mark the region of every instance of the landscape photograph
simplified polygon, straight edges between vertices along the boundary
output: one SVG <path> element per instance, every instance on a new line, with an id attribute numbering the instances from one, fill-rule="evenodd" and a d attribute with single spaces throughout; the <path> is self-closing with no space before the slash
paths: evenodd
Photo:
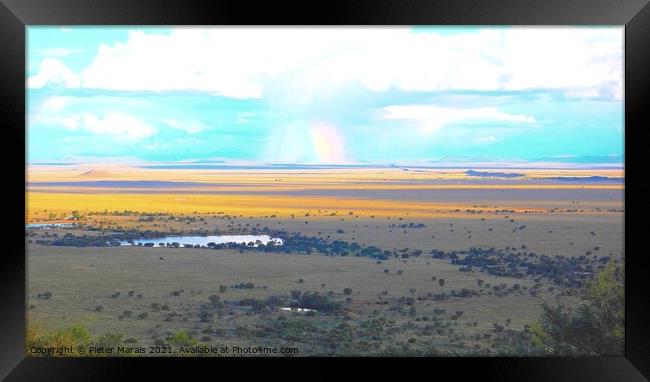
<path id="1" fill-rule="evenodd" d="M 134 27 L 27 27 L 25 196 L 26 352 L 29 357 L 165 357 L 620 356 L 624 354 L 625 187 L 623 51 L 623 27 Z"/>

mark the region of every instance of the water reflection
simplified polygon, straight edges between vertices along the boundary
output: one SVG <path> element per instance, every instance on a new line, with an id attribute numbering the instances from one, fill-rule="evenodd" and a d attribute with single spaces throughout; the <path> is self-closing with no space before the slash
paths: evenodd
<path id="1" fill-rule="evenodd" d="M 276 245 L 282 245 L 283 241 L 279 238 L 272 238 L 267 235 L 214 235 L 212 236 L 169 236 L 152 239 L 140 239 L 128 241 L 121 241 L 120 245 L 142 245 L 158 247 L 172 245 L 176 242 L 180 247 L 188 245 L 196 246 L 196 245 L 208 247 L 215 245 L 232 243 L 249 245 L 255 247 L 261 244 L 266 245 L 271 242 Z"/>

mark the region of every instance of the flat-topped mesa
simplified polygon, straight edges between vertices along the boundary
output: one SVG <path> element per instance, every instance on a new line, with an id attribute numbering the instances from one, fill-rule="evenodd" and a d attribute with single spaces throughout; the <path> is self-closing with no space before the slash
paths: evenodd
<path id="1" fill-rule="evenodd" d="M 103 178 L 112 176 L 113 174 L 105 170 L 94 169 L 90 169 L 90 170 L 83 172 L 78 175 L 79 177 L 94 178 Z"/>

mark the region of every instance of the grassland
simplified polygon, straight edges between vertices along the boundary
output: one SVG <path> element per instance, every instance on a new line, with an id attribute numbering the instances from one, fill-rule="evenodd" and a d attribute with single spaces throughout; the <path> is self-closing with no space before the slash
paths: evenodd
<path id="1" fill-rule="evenodd" d="M 590 265 L 599 266 L 602 258 L 623 262 L 623 184 L 547 181 L 551 177 L 623 176 L 619 170 L 526 170 L 524 179 L 473 179 L 460 170 L 348 169 L 344 170 L 157 170 L 133 168 L 30 168 L 28 176 L 26 222 L 62 222 L 75 211 L 82 228 L 36 230 L 27 238 L 28 326 L 48 332 L 83 323 L 93 334 L 119 333 L 143 345 L 162 344 L 177 331 L 189 332 L 201 344 L 298 346 L 301 355 L 326 354 L 452 354 L 456 353 L 495 354 L 515 351 L 507 342 L 537 319 L 543 302 L 575 302 L 571 288 L 537 276 L 512 277 L 494 276 L 477 267 L 465 271 L 448 259 L 432 259 L 431 250 L 465 251 L 472 247 L 506 249 L 514 256 L 527 259 L 532 254 L 563 258 L 586 257 Z M 58 247 L 46 244 L 55 235 L 95 235 L 129 231 L 250 233 L 253 228 L 370 245 L 391 252 L 391 258 L 381 261 L 366 257 L 295 253 L 263 253 L 251 250 L 120 247 Z M 296 302 L 295 292 L 317 293 L 342 306 L 339 312 L 289 312 L 278 309 Z M 187 183 L 162 187 L 142 180 Z M 261 306 L 247 304 L 252 299 L 265 302 Z M 240 284 L 252 283 L 254 288 L 235 288 Z M 219 296 L 218 303 L 211 302 L 209 296 Z M 419 256 L 402 256 L 420 250 Z"/>

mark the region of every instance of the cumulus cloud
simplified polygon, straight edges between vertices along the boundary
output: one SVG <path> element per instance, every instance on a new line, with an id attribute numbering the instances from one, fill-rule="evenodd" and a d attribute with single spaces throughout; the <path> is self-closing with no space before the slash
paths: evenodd
<path id="1" fill-rule="evenodd" d="M 381 118 L 391 120 L 410 120 L 417 121 L 425 132 L 430 133 L 437 130 L 446 125 L 459 122 L 466 122 L 477 121 L 488 122 L 492 121 L 529 124 L 535 122 L 534 118 L 530 116 L 519 114 L 510 114 L 500 111 L 493 107 L 467 108 L 463 109 L 459 108 L 448 108 L 429 105 L 400 105 L 386 107 L 381 110 Z"/>
<path id="2" fill-rule="evenodd" d="M 79 124 L 77 118 L 71 117 L 64 117 L 59 119 L 59 121 L 61 125 L 70 130 L 76 130 L 79 128 Z"/>
<path id="3" fill-rule="evenodd" d="M 29 119 L 30 124 L 36 123 L 61 126 L 69 130 L 85 130 L 96 134 L 109 136 L 118 140 L 137 140 L 154 135 L 158 131 L 141 120 L 130 115 L 121 113 L 109 113 L 103 116 L 97 116 L 91 113 L 86 113 L 67 116 L 54 116 L 39 114 L 30 114 Z"/>
<path id="4" fill-rule="evenodd" d="M 175 119 L 169 119 L 165 121 L 166 125 L 172 128 L 184 131 L 191 134 L 200 132 L 204 130 L 205 128 L 203 125 L 197 122 L 189 121 L 182 122 Z"/>
<path id="5" fill-rule="evenodd" d="M 110 113 L 101 118 L 89 113 L 84 115 L 81 121 L 83 128 L 93 133 L 109 135 L 119 139 L 138 139 L 148 137 L 154 134 L 156 130 L 137 118 L 126 114 L 118 113 Z"/>
<path id="6" fill-rule="evenodd" d="M 72 73 L 58 61 L 49 61 L 30 82 L 33 87 L 61 83 L 69 87 L 82 86 L 86 88 L 151 91 L 183 90 L 202 91 L 234 98 L 260 98 L 274 86 L 284 87 L 279 93 L 305 98 L 316 92 L 327 92 L 336 87 L 355 81 L 373 91 L 386 91 L 394 88 L 406 91 L 477 90 L 481 91 L 543 89 L 560 90 L 569 96 L 596 97 L 608 95 L 618 99 L 622 96 L 623 28 L 490 28 L 471 33 L 444 35 L 433 33 L 415 33 L 408 28 L 174 28 L 170 35 L 143 31 L 131 31 L 127 41 L 101 45 L 90 65 L 78 74 Z"/>
<path id="7" fill-rule="evenodd" d="M 79 127 L 79 123 L 80 117 L 76 116 L 67 116 L 33 113 L 28 114 L 28 127 L 38 124 L 52 126 L 63 127 L 69 130 L 77 130 Z"/>
<path id="8" fill-rule="evenodd" d="M 56 113 L 62 111 L 65 107 L 71 101 L 71 97 L 65 96 L 52 96 L 45 99 L 38 107 L 38 111 L 44 113 Z"/>
<path id="9" fill-rule="evenodd" d="M 251 117 L 255 117 L 255 113 L 251 112 L 243 112 L 245 113 L 240 113 L 236 118 L 236 122 L 239 124 L 243 124 L 249 122 Z"/>
<path id="10" fill-rule="evenodd" d="M 60 86 L 68 88 L 76 88 L 80 86 L 80 79 L 75 73 L 64 65 L 59 59 L 51 58 L 47 58 L 42 61 L 37 74 L 29 77 L 27 81 L 27 86 L 30 88 L 41 88 L 47 85 L 54 86 Z"/>
<path id="11" fill-rule="evenodd" d="M 481 136 L 475 137 L 473 141 L 477 144 L 480 145 L 488 145 L 493 143 L 497 141 L 496 137 L 492 135 L 488 135 L 490 136 Z"/>

